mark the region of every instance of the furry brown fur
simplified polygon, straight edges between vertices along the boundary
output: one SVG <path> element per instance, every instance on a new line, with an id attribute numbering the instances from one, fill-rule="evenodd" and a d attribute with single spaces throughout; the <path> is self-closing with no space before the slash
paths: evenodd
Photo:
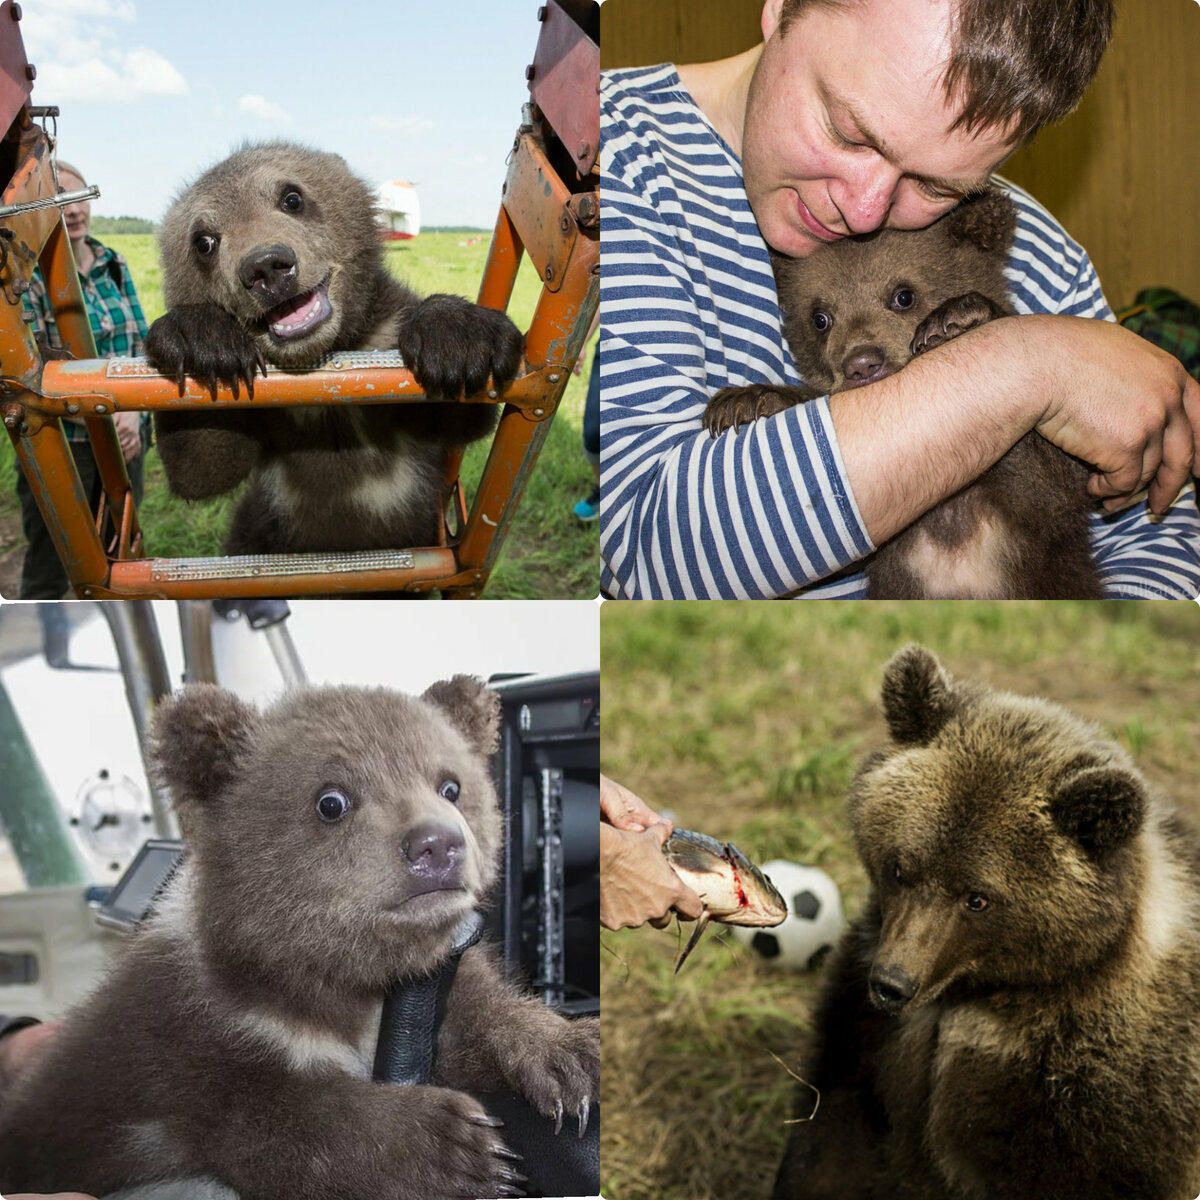
<path id="1" fill-rule="evenodd" d="M 310 366 L 329 351 L 398 349 L 431 399 L 474 394 L 485 388 L 490 373 L 499 388 L 514 378 L 521 360 L 522 335 L 505 315 L 444 294 L 422 300 L 390 275 L 383 261 L 372 193 L 338 156 L 282 142 L 246 146 L 203 174 L 180 195 L 165 217 L 160 235 L 166 314 L 150 327 L 145 354 L 158 369 L 180 380 L 191 374 L 214 390 L 218 383 L 251 391 L 255 374 L 269 363 L 288 371 Z M 214 496 L 250 479 L 233 517 L 225 548 L 230 554 L 375 549 L 431 544 L 437 540 L 446 449 L 486 435 L 496 419 L 494 405 L 419 404 L 267 410 L 220 405 L 210 412 L 158 414 L 157 442 L 172 492 L 188 500 Z"/>
<path id="2" fill-rule="evenodd" d="M 831 963 L 814 1020 L 816 1043 L 800 1074 L 821 1092 L 815 1119 L 795 1126 L 777 1182 L 775 1200 L 972 1200 L 988 1196 L 1033 1200 L 1192 1200 L 1200 1185 L 1200 836 L 1154 794 L 1113 739 L 1052 704 L 952 681 L 926 649 L 909 646 L 886 667 L 883 701 L 892 740 L 863 763 L 851 788 L 849 810 L 855 841 L 873 889 L 865 912 L 849 929 Z"/>
<path id="3" fill-rule="evenodd" d="M 110 976 L 76 1012 L 4 1103 L 0 1127 L 0 1191 L 83 1189 L 99 1194 L 153 1180 L 192 1179 L 198 1192 L 214 1180 L 246 1200 L 426 1200 L 508 1194 L 513 1178 L 498 1131 L 467 1091 L 513 1090 L 549 1117 L 596 1101 L 598 1090 L 598 1021 L 567 1021 L 506 983 L 486 949 L 469 949 L 458 972 L 440 1038 L 434 1086 L 404 1087 L 370 1082 L 382 994 L 391 981 L 430 970 L 443 960 L 456 926 L 495 880 L 503 830 L 487 761 L 499 732 L 496 695 L 460 676 L 413 698 L 381 690 L 330 688 L 294 694 L 263 714 L 214 687 L 194 685 L 163 706 L 156 719 L 156 765 L 178 808 L 190 854 L 155 917 L 129 938 Z M 335 791 L 349 802 L 343 816 L 336 802 L 318 803 Z"/>
<path id="4" fill-rule="evenodd" d="M 714 436 L 728 428 L 824 395 L 875 382 L 900 370 L 911 358 L 1011 310 L 1003 270 L 1015 230 L 1015 212 L 1007 193 L 995 189 L 966 201 L 926 230 L 887 230 L 818 247 L 804 259 L 773 259 L 787 339 L 805 386 L 762 385 L 719 391 L 705 411 L 705 425 Z M 1103 594 L 1090 552 L 1085 468 L 1035 433 L 1028 434 L 973 484 L 939 504 L 883 547 L 867 564 L 870 598 L 990 597 L 995 598 L 1098 598 Z"/>

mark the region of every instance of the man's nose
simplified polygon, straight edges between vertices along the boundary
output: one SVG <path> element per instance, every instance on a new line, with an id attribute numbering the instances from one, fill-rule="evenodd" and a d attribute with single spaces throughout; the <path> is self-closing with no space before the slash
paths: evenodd
<path id="1" fill-rule="evenodd" d="M 879 154 L 864 155 L 831 186 L 830 195 L 850 233 L 858 234 L 870 232 L 882 226 L 893 204 L 902 174 Z"/>

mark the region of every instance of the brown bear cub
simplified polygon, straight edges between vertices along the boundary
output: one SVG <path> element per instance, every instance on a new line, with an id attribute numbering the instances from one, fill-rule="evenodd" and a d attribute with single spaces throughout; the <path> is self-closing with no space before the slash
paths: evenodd
<path id="1" fill-rule="evenodd" d="M 500 389 L 518 373 L 523 336 L 506 315 L 446 294 L 421 299 L 391 275 L 384 263 L 373 194 L 338 156 L 283 142 L 246 146 L 203 174 L 175 200 L 160 230 L 164 299 L 170 310 L 150 327 L 145 354 L 155 368 L 180 381 L 190 374 L 216 392 L 217 383 L 252 392 L 255 374 L 269 363 L 289 372 L 313 366 L 328 352 L 398 349 L 428 397 L 440 399 L 479 393 L 491 378 Z M 447 450 L 488 434 L 497 411 L 491 404 L 351 405 L 293 409 L 247 409 L 223 404 L 208 412 L 162 412 L 156 419 L 157 442 L 172 493 L 188 500 L 221 495 L 249 478 L 224 544 L 228 554 L 385 549 L 437 543 Z"/>
<path id="2" fill-rule="evenodd" d="M 886 666 L 882 698 L 891 740 L 863 763 L 850 790 L 849 811 L 855 842 L 872 887 L 866 911 L 850 926 L 831 961 L 814 1018 L 815 1044 L 800 1073 L 821 1095 L 813 1119 L 794 1125 L 775 1189 L 775 1200 L 972 1200 L 988 1196 L 1036 1200 L 1192 1200 L 1200 1190 L 1200 835 L 1155 794 L 1112 738 L 1053 704 L 952 681 L 926 649 L 909 646 Z M 806 1118 L 814 1107 L 808 1087 L 798 1104 Z"/>
<path id="3" fill-rule="evenodd" d="M 128 939 L 108 978 L 75 1012 L 4 1101 L 0 1123 L 0 1191 L 38 1192 L 83 1189 L 97 1195 L 152 1182 L 187 1179 L 192 1195 L 235 1195 L 243 1200 L 442 1200 L 518 1194 L 519 1174 L 498 1125 L 467 1091 L 512 1090 L 549 1118 L 577 1112 L 582 1122 L 598 1095 L 598 1021 L 568 1021 L 507 983 L 486 950 L 476 946 L 465 953 L 448 999 L 431 1086 L 398 1086 L 370 1080 L 383 995 L 391 982 L 428 972 L 445 959 L 457 928 L 495 881 L 503 828 L 488 763 L 498 739 L 498 697 L 462 675 L 411 697 L 379 689 L 329 688 L 293 693 L 262 714 L 212 685 L 190 686 L 161 707 L 156 719 L 156 769 L 177 805 L 189 852 L 153 916 Z"/>
<path id="4" fill-rule="evenodd" d="M 786 337 L 805 386 L 763 384 L 722 390 L 708 403 L 703 422 L 712 435 L 824 395 L 876 382 L 900 370 L 912 358 L 990 320 L 1012 312 L 1003 271 L 1016 229 L 1015 209 L 1007 193 L 994 189 L 965 201 L 927 229 L 912 231 L 887 230 L 823 245 L 801 260 L 773 256 Z M 1032 431 L 972 484 L 943 501 L 877 551 L 867 564 L 868 598 L 1099 598 L 1103 594 L 1090 549 L 1086 468 Z"/>

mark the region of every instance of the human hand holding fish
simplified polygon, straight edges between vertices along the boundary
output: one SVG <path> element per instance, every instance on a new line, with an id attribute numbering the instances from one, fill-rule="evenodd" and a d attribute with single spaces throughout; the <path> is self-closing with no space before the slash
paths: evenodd
<path id="1" fill-rule="evenodd" d="M 668 835 L 673 827 L 671 821 L 654 811 L 637 795 L 628 788 L 600 774 L 600 801 L 603 818 L 616 828 L 640 833 L 655 824 L 666 824 Z"/>
<path id="2" fill-rule="evenodd" d="M 660 821 L 640 831 L 619 828 L 603 822 L 600 829 L 601 923 L 607 929 L 635 928 L 647 922 L 667 921 L 673 912 L 682 919 L 694 919 L 702 913 L 703 905 L 700 899 L 672 869 L 663 856 L 662 847 L 672 834 L 669 822 Z"/>

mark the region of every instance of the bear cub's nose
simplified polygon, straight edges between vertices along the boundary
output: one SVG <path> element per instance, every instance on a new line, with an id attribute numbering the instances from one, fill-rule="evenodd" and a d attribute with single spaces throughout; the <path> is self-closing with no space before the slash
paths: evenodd
<path id="1" fill-rule="evenodd" d="M 412 828 L 402 842 L 402 851 L 413 872 L 428 882 L 447 888 L 461 887 L 461 869 L 465 841 L 460 830 L 450 825 L 433 822 L 424 822 Z"/>
<path id="2" fill-rule="evenodd" d="M 886 352 L 882 348 L 875 346 L 859 346 L 852 349 L 842 362 L 843 375 L 847 386 L 857 386 L 872 382 L 883 376 L 884 368 L 887 358 Z"/>
<path id="3" fill-rule="evenodd" d="M 265 302 L 272 303 L 288 297 L 294 285 L 293 281 L 297 273 L 297 260 L 294 252 L 289 246 L 277 244 L 257 247 L 246 255 L 239 264 L 239 277 L 244 287 Z"/>
<path id="4" fill-rule="evenodd" d="M 897 967 L 876 967 L 872 968 L 869 978 L 869 986 L 871 1001 L 878 1007 L 889 1013 L 899 1013 L 914 997 L 919 989 L 919 984 Z"/>

